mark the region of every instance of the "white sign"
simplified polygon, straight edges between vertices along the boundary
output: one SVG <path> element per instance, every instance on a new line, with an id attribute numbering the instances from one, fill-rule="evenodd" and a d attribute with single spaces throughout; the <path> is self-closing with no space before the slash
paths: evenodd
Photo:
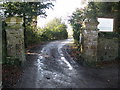
<path id="1" fill-rule="evenodd" d="M 113 27 L 114 19 L 110 18 L 98 18 L 99 25 L 98 26 L 99 31 L 104 32 L 113 32 Z"/>
<path id="2" fill-rule="evenodd" d="M 120 0 L 88 0 L 88 2 L 119 2 Z"/>

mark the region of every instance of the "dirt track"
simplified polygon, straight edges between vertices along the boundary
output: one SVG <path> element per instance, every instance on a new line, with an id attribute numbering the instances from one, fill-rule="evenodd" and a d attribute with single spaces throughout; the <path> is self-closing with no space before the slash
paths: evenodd
<path id="1" fill-rule="evenodd" d="M 23 75 L 21 77 L 20 81 L 16 84 L 15 88 L 113 88 L 118 87 L 118 66 L 116 65 L 111 66 L 107 66 L 103 68 L 92 68 L 79 65 L 77 62 L 75 62 L 67 52 L 68 51 L 64 48 L 63 47 L 68 44 L 71 43 L 72 40 L 70 39 L 66 39 L 68 40 L 55 41 L 48 43 L 45 45 L 35 47 L 30 50 L 27 56 L 27 62 L 26 62 Z"/>

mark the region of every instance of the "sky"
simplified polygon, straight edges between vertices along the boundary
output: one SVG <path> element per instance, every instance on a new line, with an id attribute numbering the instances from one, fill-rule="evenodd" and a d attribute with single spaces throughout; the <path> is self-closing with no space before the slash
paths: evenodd
<path id="1" fill-rule="evenodd" d="M 46 18 L 42 18 L 38 17 L 38 26 L 40 27 L 44 27 L 46 23 L 53 19 L 53 18 L 57 17 L 58 18 L 62 18 L 62 20 L 66 21 L 66 25 L 68 22 L 67 23 L 68 16 L 72 15 L 72 12 L 75 11 L 76 8 L 83 8 L 86 4 L 84 3 L 88 0 L 56 0 L 54 3 L 55 7 L 54 5 L 53 9 L 50 9 L 46 10 L 48 16 Z"/>

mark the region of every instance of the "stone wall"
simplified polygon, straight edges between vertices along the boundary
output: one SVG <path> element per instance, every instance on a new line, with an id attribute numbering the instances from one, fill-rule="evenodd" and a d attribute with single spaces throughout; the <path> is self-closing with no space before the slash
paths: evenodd
<path id="1" fill-rule="evenodd" d="M 2 64 L 1 66 L 2 62 L 2 21 L 0 16 L 0 90 L 1 90 L 2 86 Z"/>
<path id="2" fill-rule="evenodd" d="M 105 36 L 107 37 L 99 37 L 98 42 L 98 48 L 97 55 L 98 61 L 108 61 L 117 59 L 119 55 L 118 54 L 119 43 L 118 42 L 118 37 L 114 37 L 114 36 L 109 37 Z"/>
<path id="3" fill-rule="evenodd" d="M 119 41 L 119 37 L 116 37 L 117 33 L 116 35 L 112 35 L 112 32 L 111 35 L 107 36 L 107 35 L 103 37 L 97 35 L 101 32 L 97 31 L 91 30 L 83 30 L 82 35 L 83 33 L 82 39 L 83 37 L 82 47 L 83 51 L 82 49 L 82 57 L 83 57 L 85 61 L 89 62 L 93 62 L 106 61 L 116 60 L 119 56 L 118 54 L 119 44 L 118 39 Z"/>
<path id="4" fill-rule="evenodd" d="M 119 36 L 117 33 L 113 32 L 99 32 L 98 28 L 97 30 L 97 25 L 99 24 L 97 20 L 93 18 L 89 19 L 89 18 L 85 20 L 83 24 L 85 24 L 82 26 L 84 26 L 81 34 L 82 34 L 81 40 L 82 38 L 81 43 L 82 48 L 81 50 L 81 54 L 85 61 L 89 63 L 93 63 L 101 61 L 109 61 L 117 59 L 119 55 L 118 56 L 119 42 L 118 40 Z"/>
<path id="5" fill-rule="evenodd" d="M 0 65 L 2 62 L 2 21 L 1 20 L 2 18 L 0 16 Z"/>

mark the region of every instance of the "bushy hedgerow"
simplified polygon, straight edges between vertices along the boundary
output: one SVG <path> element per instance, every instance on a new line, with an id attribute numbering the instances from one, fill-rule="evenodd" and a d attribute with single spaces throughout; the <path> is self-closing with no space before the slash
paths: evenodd
<path id="1" fill-rule="evenodd" d="M 67 30 L 67 26 L 63 23 L 60 21 L 62 20 L 56 19 L 57 21 L 56 23 L 54 20 L 48 24 L 45 28 L 40 28 L 37 30 L 33 30 L 35 29 L 30 26 L 27 26 L 26 31 L 26 36 L 25 41 L 27 45 L 28 46 L 34 44 L 41 43 L 39 42 L 46 41 L 57 40 L 66 39 L 68 36 Z"/>

